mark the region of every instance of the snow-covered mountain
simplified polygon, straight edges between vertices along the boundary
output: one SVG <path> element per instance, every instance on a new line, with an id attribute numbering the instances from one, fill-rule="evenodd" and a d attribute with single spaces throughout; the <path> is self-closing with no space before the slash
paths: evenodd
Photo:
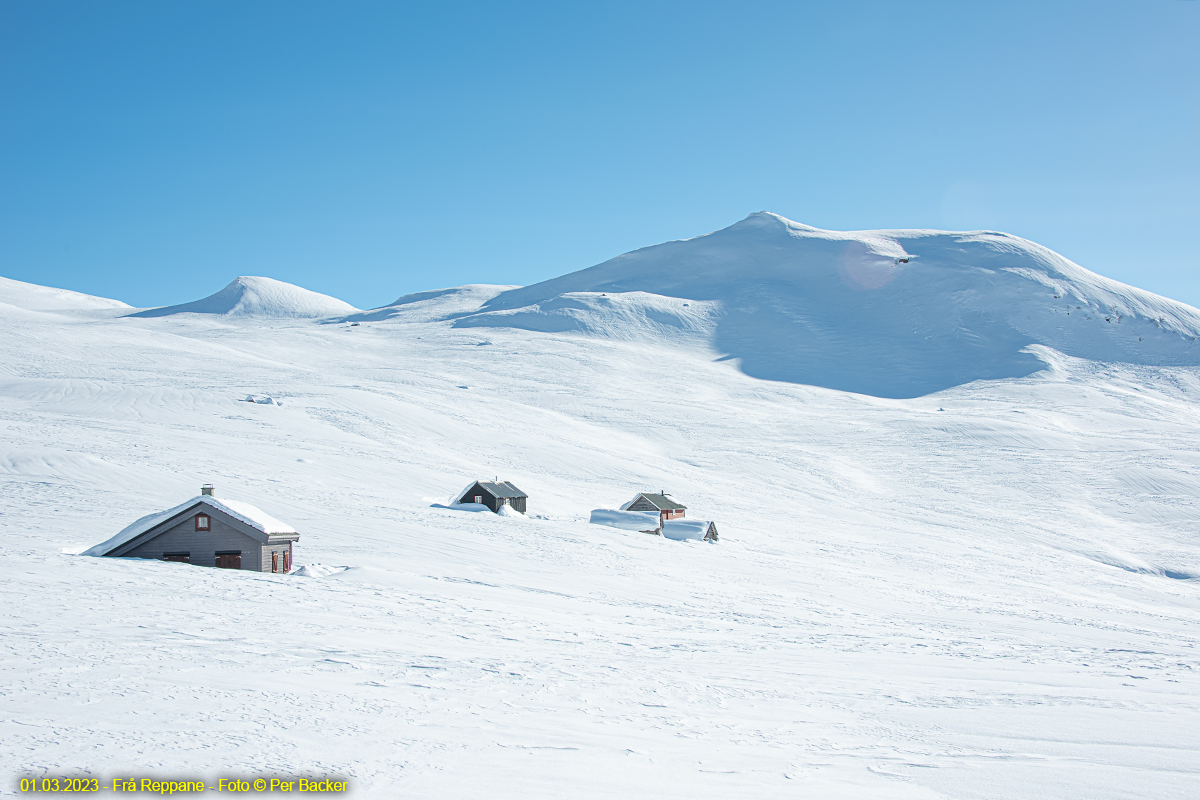
<path id="1" fill-rule="evenodd" d="M 372 312 L 273 316 L 271 325 L 231 324 L 226 312 L 130 316 L 118 304 L 68 312 L 17 307 L 38 288 L 0 281 L 0 687 L 0 760 L 20 775 L 347 776 L 355 798 L 749 797 L 1155 800 L 1200 795 L 1200 504 L 1200 368 L 1188 359 L 1194 310 L 1096 277 L 1032 245 L 997 234 L 831 234 L 758 215 L 721 233 L 647 249 L 536 287 L 473 286 L 409 295 Z M 247 503 L 300 532 L 293 576 L 78 555 L 148 515 L 178 506 L 211 482 L 220 502 Z M 592 509 L 616 508 L 639 491 L 665 492 L 720 528 L 720 543 L 683 542 L 588 523 Z M 446 500 L 466 482 L 507 479 L 530 496 L 528 517 L 454 511 Z M 909 399 L 838 391 L 860 362 L 874 394 L 943 390 Z M 917 319 L 938 332 L 922 347 L 901 321 Z M 912 357 L 902 381 L 881 374 L 900 354 Z M 778 356 L 780 381 L 761 380 L 766 354 Z M 861 333 L 818 305 L 837 301 Z M 1095 317 L 1117 305 L 1121 322 Z M 806 330 L 826 346 L 801 347 Z M 969 370 L 970 352 L 992 366 Z M 283 403 L 244 402 L 266 393 Z"/>
<path id="2" fill-rule="evenodd" d="M 689 330 L 710 337 L 715 349 L 752 376 L 890 397 L 914 397 L 976 380 L 1026 376 L 1047 366 L 1028 346 L 1042 344 L 1073 357 L 1149 365 L 1200 365 L 1200 312 L 1188 306 L 1096 275 L 1039 245 L 1007 234 L 985 231 L 955 233 L 921 230 L 843 232 L 819 230 L 764 211 L 710 235 L 645 248 L 552 280 L 504 292 L 484 304 L 483 313 L 457 320 L 457 327 L 513 327 L 544 331 L 578 330 L 626 335 L 643 327 L 653 334 Z"/>
<path id="3" fill-rule="evenodd" d="M 338 299 L 271 278 L 244 276 L 235 279 L 220 291 L 203 299 L 183 304 L 140 311 L 130 315 L 134 317 L 160 317 L 186 313 L 216 315 L 233 318 L 244 317 L 285 318 L 319 318 L 340 316 L 356 312 L 354 307 Z"/>

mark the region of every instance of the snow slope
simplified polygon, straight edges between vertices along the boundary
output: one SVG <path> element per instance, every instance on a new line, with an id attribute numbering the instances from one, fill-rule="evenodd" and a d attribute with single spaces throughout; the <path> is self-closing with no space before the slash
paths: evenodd
<path id="1" fill-rule="evenodd" d="M 0 504 L 0 762 L 17 775 L 348 776 L 356 798 L 652 798 L 1174 798 L 1200 795 L 1200 421 L 1200 368 L 1080 359 L 1039 343 L 1028 347 L 1041 369 L 1022 376 L 952 386 L 934 395 L 890 399 L 786 381 L 764 381 L 715 356 L 724 316 L 707 332 L 681 296 L 627 286 L 698 329 L 629 316 L 634 334 L 593 324 L 566 330 L 455 327 L 482 301 L 470 289 L 423 298 L 357 327 L 286 318 L 271 326 L 228 325 L 222 316 L 85 317 L 0 309 Z M 175 506 L 208 482 L 297 528 L 297 576 L 258 574 L 76 555 L 154 510 Z M 720 543 L 682 542 L 588 523 L 588 511 L 663 489 L 720 528 Z M 531 496 L 525 519 L 456 511 L 434 504 L 479 474 L 513 481 Z M 624 313 L 639 300 L 597 289 L 578 315 Z M 252 391 L 284 399 L 283 406 L 241 402 Z"/>
<path id="2" fill-rule="evenodd" d="M 160 317 L 187 313 L 217 315 L 226 317 L 309 318 L 332 317 L 354 313 L 357 309 L 338 299 L 284 282 L 264 277 L 238 277 L 220 291 L 208 297 L 189 303 L 140 311 L 130 315 L 134 317 Z"/>
<path id="3" fill-rule="evenodd" d="M 0 303 L 28 311 L 68 311 L 124 309 L 131 308 L 127 304 L 114 300 L 92 296 L 68 290 L 41 286 L 6 278 L 0 276 Z"/>
<path id="4" fill-rule="evenodd" d="M 579 272 L 502 293 L 484 304 L 483 312 L 457 320 L 458 327 L 514 327 L 543 331 L 634 332 L 627 317 L 640 317 L 648 329 L 665 326 L 710 337 L 715 349 L 755 377 L 815 385 L 884 397 L 914 397 L 977 380 L 1027 376 L 1047 365 L 1027 348 L 1038 343 L 1078 358 L 1152 365 L 1200 365 L 1200 312 L 1188 306 L 1099 276 L 1038 245 L 1011 235 L 987 231 L 956 233 L 921 230 L 842 232 L 819 230 L 763 211 L 713 234 L 641 249 Z"/>
<path id="5" fill-rule="evenodd" d="M 514 286 L 467 285 L 465 286 L 410 294 L 401 297 L 388 306 L 346 316 L 343 321 L 355 322 L 378 321 L 388 319 L 400 322 L 425 322 L 446 320 L 478 312 L 482 304 L 504 291 L 519 288 Z"/>

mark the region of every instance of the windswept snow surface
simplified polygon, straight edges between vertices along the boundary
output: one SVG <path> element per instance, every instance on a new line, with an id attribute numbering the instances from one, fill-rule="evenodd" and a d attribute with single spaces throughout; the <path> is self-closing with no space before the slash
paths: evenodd
<path id="1" fill-rule="evenodd" d="M 128 315 L 134 317 L 160 317 L 181 314 L 207 314 L 232 318 L 247 317 L 278 318 L 323 318 L 350 314 L 359 311 L 343 301 L 284 282 L 264 277 L 245 276 L 237 278 L 220 291 L 208 297 L 186 304 L 144 310 Z"/>
<path id="2" fill-rule="evenodd" d="M 131 308 L 126 304 L 116 300 L 88 295 L 68 290 L 42 286 L 0 277 L 0 303 L 28 311 L 80 311 L 126 309 Z"/>
<path id="3" fill-rule="evenodd" d="M 467 798 L 1078 798 L 1097 799 L 1200 797 L 1200 370 L 1193 366 L 1083 360 L 1035 343 L 1030 353 L 1044 368 L 1025 376 L 954 386 L 932 396 L 894 400 L 751 376 L 717 357 L 705 337 L 491 327 L 486 338 L 449 320 L 364 322 L 358 327 L 287 319 L 270 326 L 229 325 L 221 317 L 100 318 L 0 309 L 0 555 L 6 568 L 0 586 L 0 759 L 11 775 L 348 776 L 356 797 Z M 294 576 L 72 555 L 153 510 L 170 507 L 204 482 L 267 510 L 301 531 Z M 703 547 L 587 523 L 589 509 L 616 505 L 647 487 L 666 487 L 696 518 L 716 520 L 722 541 Z M 526 521 L 429 505 L 477 475 L 501 475 L 530 494 Z M 241 402 L 248 390 L 286 398 L 283 407 Z"/>
<path id="4" fill-rule="evenodd" d="M 399 298 L 389 306 L 349 315 L 342 322 L 363 322 L 387 320 L 412 323 L 448 320 L 478 312 L 482 304 L 494 298 L 502 292 L 518 288 L 514 286 L 468 285 L 464 286 L 409 294 Z"/>
<path id="5" fill-rule="evenodd" d="M 1194 308 L 1096 275 L 1044 247 L 1012 235 L 988 231 L 953 233 L 927 230 L 825 231 L 761 211 L 730 227 L 705 236 L 643 248 L 578 272 L 500 294 L 484 304 L 483 312 L 458 319 L 457 327 L 513 327 L 541 331 L 579 330 L 625 337 L 640 331 L 701 335 L 751 376 L 895 398 L 915 397 L 982 379 L 1024 377 L 1047 367 L 1029 345 L 1046 345 L 1073 357 L 1147 365 L 1200 365 L 1200 313 Z"/>

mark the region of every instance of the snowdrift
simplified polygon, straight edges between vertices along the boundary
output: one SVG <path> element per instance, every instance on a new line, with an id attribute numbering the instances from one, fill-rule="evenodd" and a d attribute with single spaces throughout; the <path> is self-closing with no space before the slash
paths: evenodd
<path id="1" fill-rule="evenodd" d="M 715 526 L 711 521 L 694 519 L 664 520 L 662 528 L 662 535 L 666 538 L 679 541 L 690 540 L 702 541 L 706 540 L 717 541 L 717 534 Z"/>
<path id="2" fill-rule="evenodd" d="M 621 339 L 669 339 L 681 336 L 711 336 L 722 308 L 718 302 L 687 301 L 677 298 L 636 291 L 623 293 L 571 292 L 522 308 L 492 312 L 463 318 L 456 323 L 456 327 L 510 327 L 550 333 L 573 331 Z"/>
<path id="3" fill-rule="evenodd" d="M 479 313 L 458 318 L 455 327 L 502 327 L 612 335 L 634 329 L 682 332 L 704 340 L 751 376 L 886 397 L 916 397 L 977 380 L 1024 377 L 1047 366 L 1029 346 L 1041 344 L 1077 358 L 1160 366 L 1200 364 L 1200 310 L 1096 275 L 1044 247 L 1012 235 L 988 231 L 952 233 L 927 230 L 840 232 L 815 229 L 763 211 L 714 234 L 640 249 L 587 269 L 497 295 Z"/>
<path id="4" fill-rule="evenodd" d="M 303 318 L 320 318 L 351 314 L 359 310 L 343 301 L 284 282 L 264 277 L 238 277 L 219 292 L 200 300 L 184 304 L 144 310 L 127 315 L 133 317 L 160 317 L 188 313 L 218 315 L 229 317 Z"/>
<path id="5" fill-rule="evenodd" d="M 390 305 L 346 316 L 338 322 L 367 322 L 389 320 L 407 323 L 417 323 L 450 320 L 478 312 L 482 304 L 502 293 L 519 287 L 508 285 L 480 285 L 463 286 L 403 295 Z"/>
<path id="6" fill-rule="evenodd" d="M 351 568 L 348 566 L 332 566 L 320 564 L 307 564 L 294 569 L 290 574 L 300 577 L 319 578 L 324 578 L 344 572 Z"/>
<path id="7" fill-rule="evenodd" d="M 655 512 L 625 511 L 610 509 L 596 509 L 591 512 L 589 522 L 595 524 L 626 530 L 642 532 L 657 532 L 660 524 L 659 515 Z"/>

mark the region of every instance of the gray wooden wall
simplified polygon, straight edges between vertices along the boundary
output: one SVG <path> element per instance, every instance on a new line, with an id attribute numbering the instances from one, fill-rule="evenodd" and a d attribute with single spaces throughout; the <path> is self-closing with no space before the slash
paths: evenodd
<path id="1" fill-rule="evenodd" d="M 190 554 L 190 564 L 215 567 L 215 552 L 240 550 L 242 570 L 270 571 L 270 555 L 264 559 L 262 555 L 267 546 L 235 529 L 210 513 L 210 531 L 194 531 L 194 514 L 190 514 L 178 523 L 157 536 L 125 553 L 123 557 L 162 559 L 165 553 L 186 552 Z M 288 545 L 276 545 L 286 550 Z"/>

